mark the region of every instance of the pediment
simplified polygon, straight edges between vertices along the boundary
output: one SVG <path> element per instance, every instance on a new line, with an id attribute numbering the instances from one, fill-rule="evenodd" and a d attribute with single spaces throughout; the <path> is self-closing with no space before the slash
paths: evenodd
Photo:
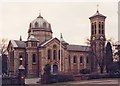
<path id="1" fill-rule="evenodd" d="M 60 40 L 57 38 L 53 38 L 40 45 L 41 47 L 45 47 L 55 45 L 60 46 Z M 64 48 L 66 48 L 62 45 L 61 43 L 61 47 Z"/>

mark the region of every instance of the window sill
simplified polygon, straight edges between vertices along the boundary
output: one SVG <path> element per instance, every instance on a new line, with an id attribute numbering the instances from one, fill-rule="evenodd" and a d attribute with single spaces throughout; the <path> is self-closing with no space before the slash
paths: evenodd
<path id="1" fill-rule="evenodd" d="M 36 63 L 31 63 L 34 65 L 36 65 Z"/>
<path id="2" fill-rule="evenodd" d="M 80 63 L 80 65 L 83 65 L 83 63 Z"/>

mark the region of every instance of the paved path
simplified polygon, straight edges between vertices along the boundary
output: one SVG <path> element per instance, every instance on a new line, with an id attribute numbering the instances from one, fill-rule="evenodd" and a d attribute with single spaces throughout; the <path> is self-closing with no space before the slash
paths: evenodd
<path id="1" fill-rule="evenodd" d="M 72 82 L 67 83 L 69 84 L 118 84 L 118 80 L 93 80 L 91 81 L 82 81 Z"/>
<path id="2" fill-rule="evenodd" d="M 82 80 L 82 81 L 71 81 L 72 82 L 54 83 L 54 84 L 52 84 L 52 85 L 78 85 L 81 84 L 82 85 L 82 84 L 91 84 L 92 85 L 92 84 L 99 84 L 99 85 L 102 85 L 102 84 L 117 85 L 117 86 L 120 86 L 120 79 L 119 80 L 118 79 L 96 79 L 96 80 Z M 40 78 L 30 78 L 30 79 L 25 79 L 25 84 L 39 84 L 39 83 L 37 83 L 40 80 Z M 51 84 L 50 85 L 51 85 Z M 119 84 L 119 85 L 118 85 Z"/>
<path id="3" fill-rule="evenodd" d="M 25 84 L 39 84 L 37 82 L 41 79 L 39 78 L 28 78 L 30 79 L 25 79 Z"/>
<path id="4" fill-rule="evenodd" d="M 97 80 L 86 80 L 86 81 L 72 81 L 72 82 L 66 82 L 65 84 L 119 84 L 119 86 L 120 86 L 120 79 L 118 80 L 118 79 L 107 79 L 106 81 L 105 79 L 97 79 Z M 64 84 L 64 83 L 63 84 Z"/>

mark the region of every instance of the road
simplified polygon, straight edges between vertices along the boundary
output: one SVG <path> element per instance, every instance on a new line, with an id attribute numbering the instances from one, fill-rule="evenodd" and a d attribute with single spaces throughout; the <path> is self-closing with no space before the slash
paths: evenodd
<path id="1" fill-rule="evenodd" d="M 96 79 L 96 80 L 82 80 L 82 81 L 71 81 L 72 82 L 54 83 L 54 84 L 44 85 L 44 86 L 120 86 L 120 79 L 118 80 L 118 79 Z M 32 84 L 32 85 L 28 85 L 28 86 L 43 86 L 35 82 L 39 81 L 39 78 L 33 78 L 33 79 L 26 79 L 26 84 Z M 33 85 L 34 84 L 34 85 Z"/>

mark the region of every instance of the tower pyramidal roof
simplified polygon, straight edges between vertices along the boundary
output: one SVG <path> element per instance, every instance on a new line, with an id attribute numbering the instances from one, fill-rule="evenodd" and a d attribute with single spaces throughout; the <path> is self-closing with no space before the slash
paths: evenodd
<path id="1" fill-rule="evenodd" d="M 105 18 L 107 17 L 102 14 L 97 10 L 95 14 L 93 16 L 89 17 L 89 19 L 100 16 L 101 17 Z"/>
<path id="2" fill-rule="evenodd" d="M 98 3 L 97 5 L 97 9 L 96 13 L 92 16 L 88 18 L 90 19 L 96 17 L 101 17 L 105 18 L 107 17 L 102 14 L 101 15 L 98 9 L 99 5 Z"/>

